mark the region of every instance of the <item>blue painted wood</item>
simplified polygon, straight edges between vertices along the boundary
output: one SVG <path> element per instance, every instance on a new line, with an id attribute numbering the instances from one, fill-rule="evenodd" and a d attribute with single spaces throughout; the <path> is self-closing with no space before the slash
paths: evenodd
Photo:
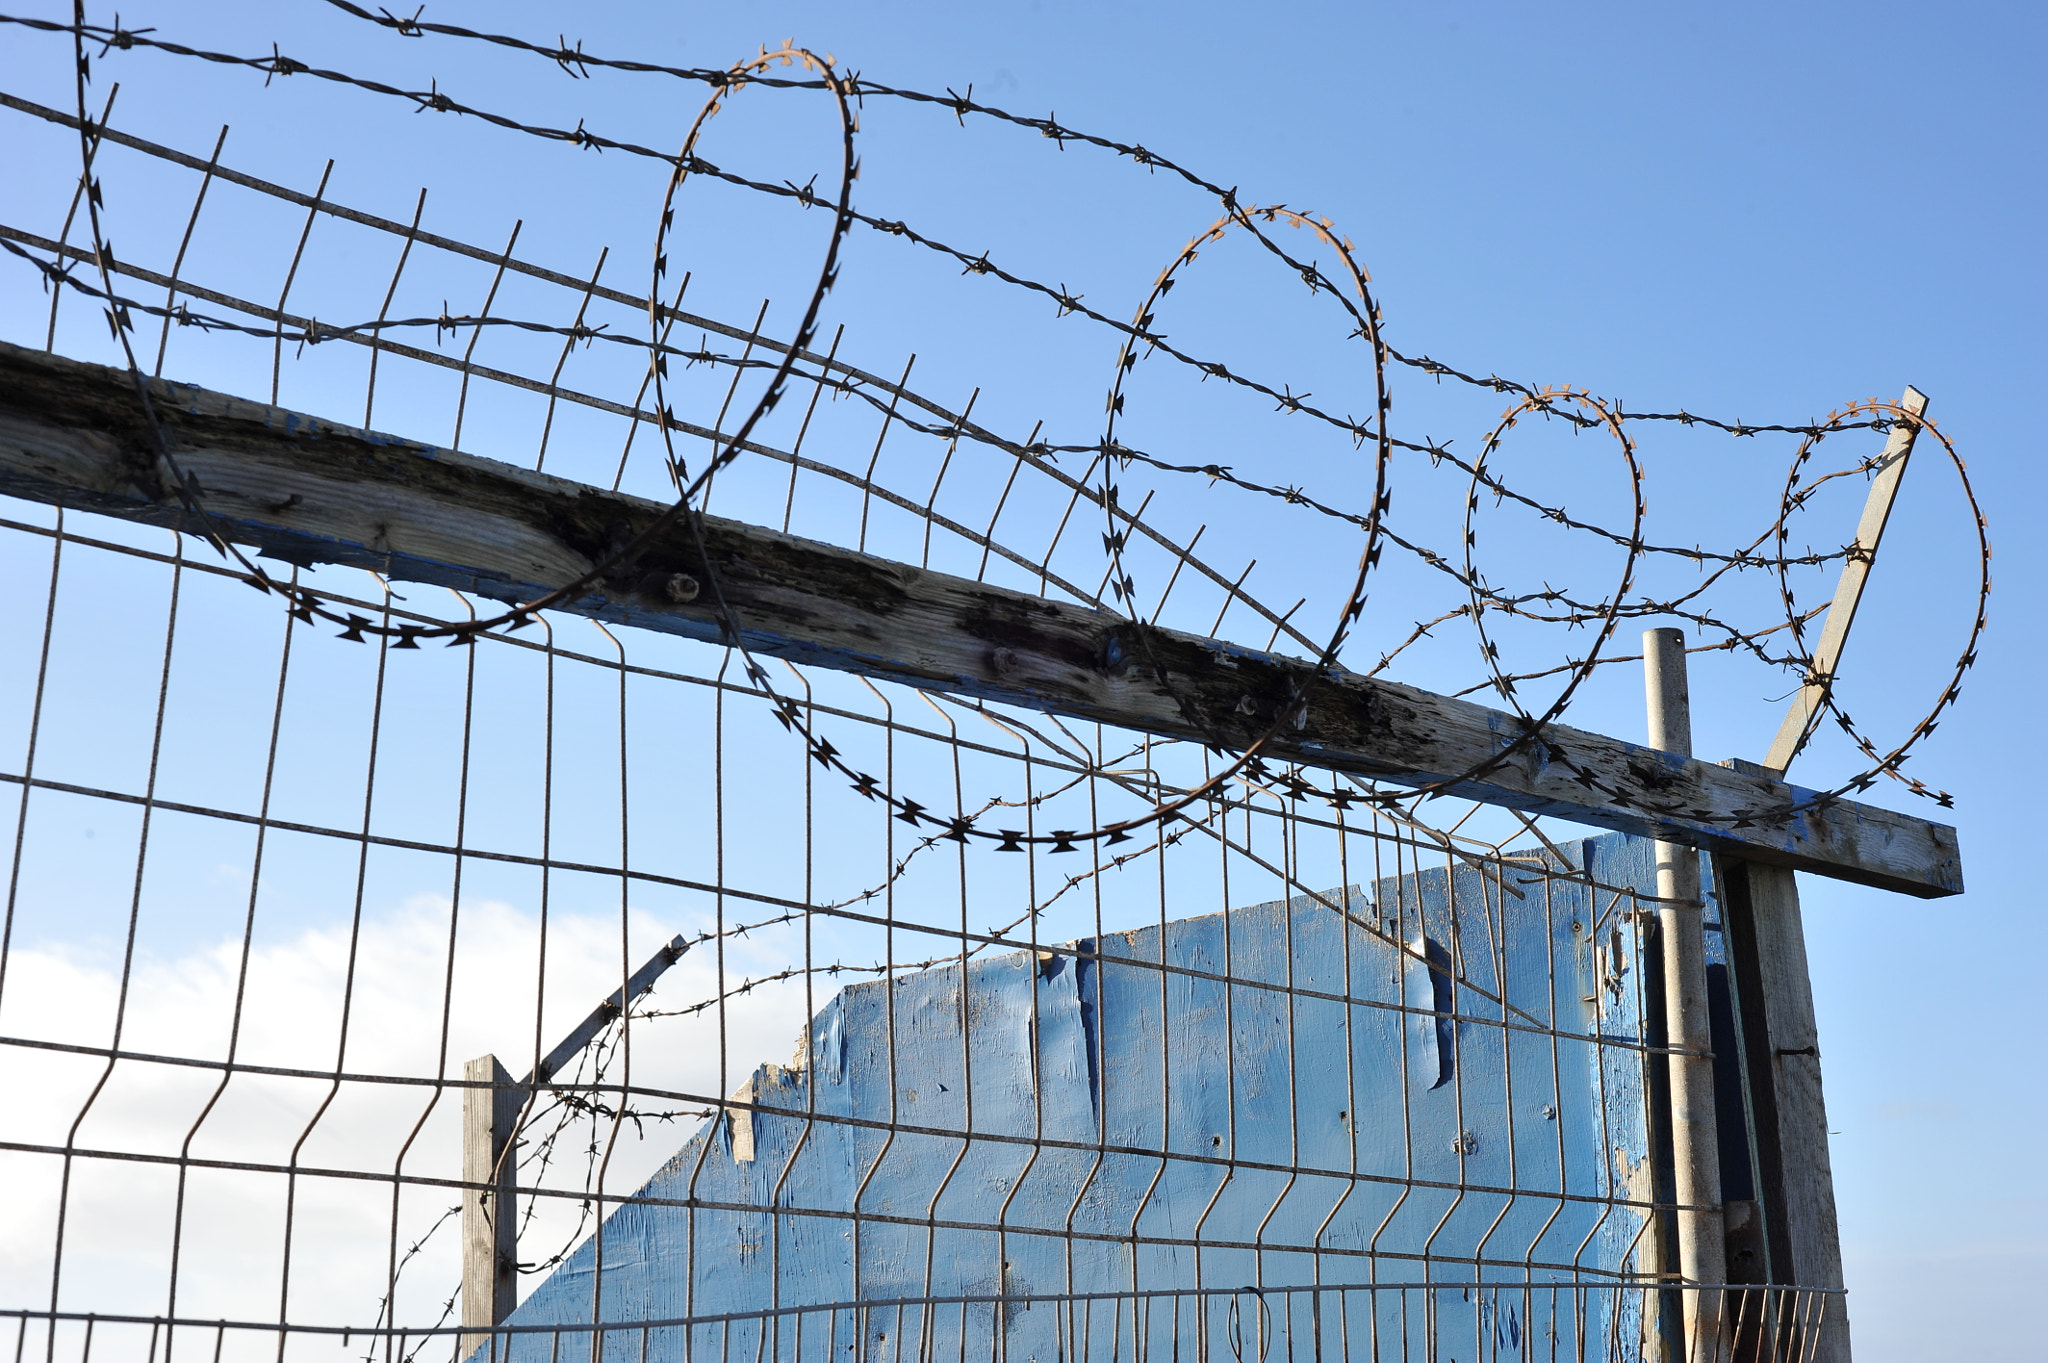
<path id="1" fill-rule="evenodd" d="M 742 1320 L 604 1332 L 607 1360 L 1119 1357 L 1163 1348 L 1260 1356 L 1281 1340 L 1390 1358 L 1563 1356 L 1637 1357 L 1644 1321 L 1638 1295 L 1610 1287 L 1649 1265 L 1643 1202 L 1651 1195 L 1638 923 L 1631 898 L 1575 880 L 1654 889 L 1651 843 L 1614 834 L 1519 862 L 1436 866 L 1355 888 L 1081 940 L 1070 955 L 1019 953 L 847 988 L 815 1017 L 793 1066 L 763 1066 L 748 1086 L 761 1111 L 712 1121 L 530 1297 L 508 1326 L 669 1321 L 740 1313 Z M 518 1363 L 563 1357 L 547 1334 L 509 1336 Z M 856 1302 L 859 1309 L 766 1316 L 774 1310 Z M 563 1336 L 559 1349 L 587 1358 L 587 1336 Z"/>

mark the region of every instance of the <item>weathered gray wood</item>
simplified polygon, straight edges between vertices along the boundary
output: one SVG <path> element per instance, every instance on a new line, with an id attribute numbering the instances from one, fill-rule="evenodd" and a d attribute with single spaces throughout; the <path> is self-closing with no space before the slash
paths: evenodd
<path id="1" fill-rule="evenodd" d="M 546 1083 L 634 1000 L 649 989 L 665 971 L 688 951 L 689 944 L 680 934 L 661 948 L 631 976 L 625 985 L 602 1002 L 559 1044 L 542 1059 L 526 1082 L 528 1086 Z"/>
<path id="2" fill-rule="evenodd" d="M 1829 1288 L 1844 1286 L 1817 1030 L 1795 874 L 1786 868 L 1751 864 L 1747 871 L 1777 1112 L 1776 1137 L 1782 1173 L 1792 1278 L 1799 1284 Z M 1831 1311 L 1837 1322 L 1816 1358 L 1827 1363 L 1849 1359 L 1847 1316 L 1837 1302 Z"/>
<path id="3" fill-rule="evenodd" d="M 511 1077 L 493 1054 L 467 1061 L 463 1078 L 471 1084 L 492 1084 L 493 1088 L 465 1087 L 463 1115 L 463 1180 L 469 1185 L 490 1184 L 490 1191 L 466 1186 L 462 1201 L 462 1320 L 465 1327 L 488 1328 L 504 1320 L 517 1305 L 516 1206 L 513 1194 L 517 1162 L 506 1154 L 521 1102 Z M 485 1342 L 487 1335 L 464 1336 L 463 1353 L 468 1355 Z"/>
<path id="4" fill-rule="evenodd" d="M 1773 1281 L 1836 1290 L 1844 1286 L 1817 1027 L 1796 877 L 1790 869 L 1727 858 L 1717 864 L 1717 883 L 1723 887 L 1731 956 L 1743 994 L 1744 1030 L 1756 1133 L 1762 1164 L 1759 1180 L 1770 1231 Z M 1850 1328 L 1842 1297 L 1830 1298 L 1815 1363 L 1849 1363 Z M 1756 765 L 1737 759 L 1726 764 L 1739 770 L 1761 771 Z"/>
<path id="5" fill-rule="evenodd" d="M 1744 1030 L 1757 1141 L 1762 1164 L 1759 1173 L 1769 1237 L 1773 1282 L 1839 1290 L 1844 1285 L 1818 1041 L 1795 875 L 1788 869 L 1724 859 L 1717 868 L 1731 922 L 1731 954 L 1744 978 Z M 1848 1363 L 1849 1325 L 1841 1297 L 1830 1299 L 1820 1347 L 1813 1357 L 1825 1363 Z"/>
<path id="6" fill-rule="evenodd" d="M 1856 536 L 1850 547 L 1818 643 L 1813 650 L 1813 669 L 1797 694 L 1762 765 L 1777 776 L 1786 772 L 1815 714 L 1831 690 L 1844 647 L 1918 433 L 1918 425 L 1902 423 L 1892 429 L 1867 497 Z M 1924 414 L 1929 399 L 1909 385 L 1900 404 L 1916 419 Z"/>
<path id="7" fill-rule="evenodd" d="M 1523 732 L 1512 714 L 1181 632 L 1148 630 L 1107 613 L 911 567 L 725 520 L 705 518 L 708 555 L 751 648 L 762 653 L 1180 738 L 1248 743 L 1287 722 L 1268 755 L 1406 785 L 1458 779 L 1450 793 L 1931 898 L 1962 890 L 1955 829 L 1846 800 L 1808 809 L 1810 792 L 1560 725 L 1480 776 L 1463 775 L 1498 758 Z M 529 600 L 583 572 L 662 511 L 656 503 L 195 388 L 159 383 L 161 411 L 220 531 L 282 560 L 349 564 L 512 602 Z M 184 529 L 196 528 L 170 487 L 127 373 L 0 346 L 0 493 Z M 718 642 L 722 633 L 707 593 L 678 604 L 665 589 L 677 576 L 709 576 L 692 534 L 677 526 L 599 591 L 565 608 L 597 618 Z"/>

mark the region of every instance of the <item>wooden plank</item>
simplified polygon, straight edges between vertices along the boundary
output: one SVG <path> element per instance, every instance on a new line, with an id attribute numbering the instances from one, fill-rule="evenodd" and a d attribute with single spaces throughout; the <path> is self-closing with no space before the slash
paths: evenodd
<path id="1" fill-rule="evenodd" d="M 1839 1290 L 1844 1284 L 1817 1027 L 1796 877 L 1790 868 L 1725 859 L 1717 863 L 1731 957 L 1742 1002 L 1753 1115 L 1761 1164 L 1758 1182 L 1766 1217 L 1773 1282 Z M 1820 1363 L 1849 1363 L 1849 1323 L 1841 1296 L 1827 1303 L 1827 1318 L 1813 1357 Z M 1762 767 L 1736 759 L 1730 767 L 1761 773 Z"/>
<path id="2" fill-rule="evenodd" d="M 761 653 L 1183 739 L 1250 743 L 1286 720 L 1268 755 L 1403 785 L 1453 781 L 1449 793 L 1927 897 L 1960 893 L 1963 879 L 1954 828 L 1843 799 L 1814 807 L 1810 791 L 1559 725 L 1501 762 L 1523 731 L 1515 715 L 1178 631 L 1151 630 L 1144 647 L 1160 671 L 1139 664 L 1138 626 L 1112 614 L 924 570 L 718 518 L 705 518 L 707 552 L 751 649 Z M 507 601 L 530 600 L 583 571 L 661 512 L 660 504 L 191 387 L 164 383 L 158 397 L 186 469 L 222 532 L 281 560 L 348 564 Z M 0 346 L 0 493 L 189 530 L 125 372 Z M 605 620 L 721 643 L 721 629 L 706 597 L 676 604 L 665 588 L 679 574 L 702 580 L 708 571 L 688 528 L 678 526 L 600 590 L 565 609 Z"/>
<path id="3" fill-rule="evenodd" d="M 521 1102 L 510 1075 L 492 1054 L 467 1061 L 463 1077 L 471 1084 L 492 1084 L 493 1088 L 468 1087 L 463 1090 L 463 1179 L 469 1185 L 489 1184 L 489 1190 L 466 1186 L 462 1198 L 462 1320 L 465 1327 L 488 1328 L 504 1320 L 516 1306 L 517 1272 L 516 1240 L 515 1161 L 505 1154 Z M 488 1335 L 464 1335 L 463 1353 L 471 1353 L 488 1341 Z"/>
<path id="4" fill-rule="evenodd" d="M 932 1359 L 1222 1361 L 1225 1318 L 1241 1319 L 1244 1362 L 1344 1358 L 1343 1321 L 1360 1358 L 1392 1358 L 1452 1360 L 1635 1358 L 1647 1274 L 1643 1238 L 1652 1143 L 1642 1099 L 1641 1000 L 1635 988 L 1603 988 L 1621 961 L 1584 929 L 1610 897 L 1573 878 L 1506 902 L 1480 869 L 1438 867 L 1349 886 L 1079 940 L 1048 959 L 1021 950 L 847 986 L 808 1019 L 790 1064 L 762 1064 L 740 1082 L 728 1120 L 705 1123 L 525 1298 L 512 1327 L 588 1322 L 600 1267 L 607 1301 L 743 1317 L 799 1303 L 868 1301 L 873 1309 L 784 1318 L 781 1348 L 686 1345 L 686 1330 L 617 1331 L 605 1363 Z M 1596 865 L 1603 883 L 1652 888 L 1649 849 L 1567 839 L 1531 878 Z M 1500 1013 L 1481 994 L 1592 1027 L 1609 1044 L 1516 1050 L 1500 1043 Z M 1433 1265 L 1511 1283 L 1479 1295 L 1486 1313 L 1415 1292 L 1326 1285 L 1421 1281 Z M 1419 941 L 1447 962 L 1456 921 L 1484 904 L 1500 949 L 1465 953 L 1455 985 L 1403 946 Z M 500 1363 L 584 1363 L 592 1353 L 538 1331 L 513 1335 Z M 1261 1257 L 1291 1274 L 1231 1301 L 1164 1294 L 1237 1289 Z M 998 1290 L 1013 1301 L 922 1312 L 890 1302 Z M 1074 1303 L 1073 1296 L 1131 1292 L 1133 1261 L 1149 1299 Z M 1490 1211 L 1447 1215 L 1460 1184 Z M 1419 1014 L 1361 1002 L 1396 1003 L 1418 984 Z M 1428 1054 L 1420 1075 L 1398 1058 Z M 1206 1321 L 1214 1347 L 1192 1345 Z"/>
<path id="5" fill-rule="evenodd" d="M 662 947 L 630 977 L 625 985 L 602 1002 L 560 1043 L 541 1060 L 525 1083 L 529 1086 L 547 1083 L 634 1000 L 651 988 L 663 973 L 689 950 L 689 943 L 680 934 Z"/>
<path id="6" fill-rule="evenodd" d="M 1918 424 L 1902 423 L 1894 426 L 1879 461 L 1854 541 L 1850 545 L 1834 598 L 1824 622 L 1821 637 L 1813 651 L 1813 668 L 1792 703 L 1762 765 L 1775 775 L 1782 775 L 1806 738 L 1814 716 L 1830 693 L 1845 643 L 1863 593 L 1918 432 Z M 1909 385 L 1900 403 L 1915 419 L 1924 415 L 1929 399 Z"/>

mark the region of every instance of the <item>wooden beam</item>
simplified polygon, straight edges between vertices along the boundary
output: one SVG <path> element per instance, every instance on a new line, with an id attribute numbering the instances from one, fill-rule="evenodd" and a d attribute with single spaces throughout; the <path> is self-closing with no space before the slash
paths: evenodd
<path id="1" fill-rule="evenodd" d="M 547 1083 L 635 1000 L 648 991 L 664 972 L 689 950 L 690 944 L 679 934 L 660 949 L 632 975 L 624 986 L 598 1005 L 568 1036 L 543 1058 L 524 1082 L 526 1087 Z"/>
<path id="2" fill-rule="evenodd" d="M 1902 422 L 1894 426 L 1878 462 L 1855 539 L 1849 547 L 1835 595 L 1813 654 L 1813 667 L 1793 701 L 1762 766 L 1781 777 L 1807 737 L 1816 715 L 1832 689 L 1839 662 L 1919 430 L 1916 423 Z M 1900 405 L 1915 418 L 1923 416 L 1929 399 L 1909 385 Z"/>
<path id="3" fill-rule="evenodd" d="M 1458 778 L 1449 793 L 1930 898 L 1962 891 L 1955 829 L 1844 799 L 1814 806 L 1810 791 L 1559 725 L 1477 778 L 1462 775 L 1500 757 L 1523 733 L 1515 715 L 1187 633 L 1152 630 L 1144 648 L 1161 672 L 1141 662 L 1135 624 L 1109 613 L 887 561 L 728 520 L 705 518 L 708 555 L 751 648 L 760 653 L 1187 740 L 1249 743 L 1286 719 L 1271 756 L 1412 786 Z M 348 564 L 507 601 L 529 600 L 585 571 L 663 509 L 653 502 L 180 384 L 158 383 L 160 410 L 178 442 L 179 459 L 221 532 L 288 562 Z M 161 525 L 196 529 L 172 490 L 127 372 L 0 346 L 0 493 Z M 692 534 L 678 526 L 601 590 L 565 608 L 588 616 L 718 643 L 722 632 L 707 599 L 672 601 L 670 584 L 709 575 Z"/>

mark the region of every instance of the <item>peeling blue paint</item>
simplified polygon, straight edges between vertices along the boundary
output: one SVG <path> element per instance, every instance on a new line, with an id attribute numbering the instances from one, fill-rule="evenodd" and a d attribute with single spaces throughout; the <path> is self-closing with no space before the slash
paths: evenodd
<path id="1" fill-rule="evenodd" d="M 1349 1332 L 1353 1348 L 1379 1328 L 1379 1357 L 1514 1357 L 1527 1339 L 1572 1355 L 1636 1356 L 1643 1320 L 1628 1294 L 1544 1297 L 1543 1283 L 1612 1280 L 1637 1268 L 1642 1214 L 1608 1200 L 1647 1195 L 1640 970 L 1615 897 L 1545 871 L 1591 869 L 1608 882 L 1649 888 L 1651 844 L 1617 835 L 1564 846 L 1572 866 L 1455 867 L 1082 940 L 1049 958 L 1023 952 L 846 988 L 811 1021 L 800 1067 L 764 1066 L 752 1076 L 751 1159 L 737 1159 L 728 1122 L 712 1121 L 518 1308 L 509 1326 L 655 1322 L 743 1313 L 736 1321 L 604 1331 L 607 1361 L 985 1356 L 1050 1360 L 1162 1350 L 1201 1331 Z M 1077 1305 L 1030 1299 L 1051 1294 L 1174 1292 L 1246 1284 L 1260 1293 Z M 1279 1288 L 1377 1283 L 1459 1284 L 1385 1296 L 1282 1294 Z M 558 1356 L 546 1332 L 506 1336 L 515 1363 Z M 855 1302 L 856 1309 L 771 1319 L 750 1313 Z M 986 1300 L 927 1307 L 906 1301 L 979 1296 Z M 559 1344 L 586 1358 L 581 1334 Z"/>

